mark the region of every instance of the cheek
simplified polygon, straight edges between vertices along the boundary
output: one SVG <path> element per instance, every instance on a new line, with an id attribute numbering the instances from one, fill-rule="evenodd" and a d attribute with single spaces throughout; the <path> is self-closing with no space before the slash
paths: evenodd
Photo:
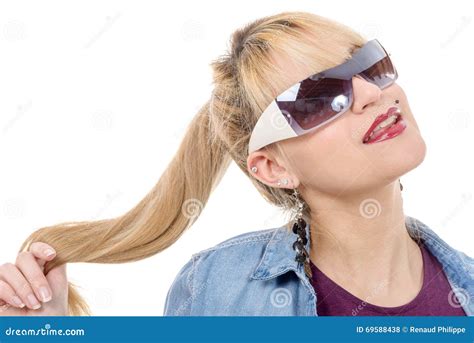
<path id="1" fill-rule="evenodd" d="M 367 168 L 367 159 L 347 136 L 346 130 L 338 125 L 331 125 L 322 130 L 317 132 L 313 135 L 309 134 L 304 141 L 299 142 L 299 146 L 294 153 L 294 171 L 305 185 L 309 186 L 313 186 L 327 192 L 338 192 L 347 187 Z"/>

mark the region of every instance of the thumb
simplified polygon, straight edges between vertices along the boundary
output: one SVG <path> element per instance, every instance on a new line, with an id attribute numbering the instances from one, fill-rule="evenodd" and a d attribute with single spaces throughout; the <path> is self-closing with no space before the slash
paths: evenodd
<path id="1" fill-rule="evenodd" d="M 52 298 L 46 305 L 54 310 L 54 312 L 59 312 L 54 315 L 68 315 L 68 283 L 67 276 L 66 263 L 65 263 L 50 270 L 46 276 L 46 278 L 51 288 L 52 292 Z"/>

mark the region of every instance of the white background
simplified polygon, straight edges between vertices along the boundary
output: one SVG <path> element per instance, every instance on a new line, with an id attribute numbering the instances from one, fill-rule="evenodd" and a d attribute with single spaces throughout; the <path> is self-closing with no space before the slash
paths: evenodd
<path id="1" fill-rule="evenodd" d="M 424 221 L 452 246 L 473 256 L 473 142 L 474 138 L 473 107 L 473 6 L 471 1 L 430 2 L 330 1 L 174 1 L 170 2 L 152 1 L 13 1 L 0 3 L 0 263 L 14 260 L 21 243 L 36 228 L 64 221 L 106 218 L 121 214 L 136 204 L 154 185 L 177 149 L 186 126 L 211 93 L 211 70 L 208 64 L 226 50 L 232 32 L 253 19 L 287 10 L 303 10 L 326 16 L 352 27 L 369 39 L 378 38 L 391 53 L 400 75 L 398 83 L 404 88 L 427 145 L 427 156 L 420 166 L 402 178 L 405 213 Z M 115 265 L 77 263 L 68 265 L 69 279 L 80 286 L 95 315 L 162 315 L 166 294 L 176 274 L 194 253 L 240 233 L 279 226 L 283 223 L 280 214 L 262 198 L 233 163 L 226 175 L 192 228 L 174 245 L 160 254 L 139 262 Z"/>

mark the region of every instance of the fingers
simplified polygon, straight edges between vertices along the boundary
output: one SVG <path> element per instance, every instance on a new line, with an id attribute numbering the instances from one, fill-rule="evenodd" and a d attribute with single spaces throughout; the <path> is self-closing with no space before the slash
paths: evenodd
<path id="1" fill-rule="evenodd" d="M 51 306 L 55 308 L 63 314 L 60 315 L 67 315 L 68 301 L 68 282 L 67 277 L 66 264 L 63 264 L 50 270 L 46 277 L 52 289 L 53 299 L 48 305 L 51 304 Z"/>
<path id="2" fill-rule="evenodd" d="M 0 266 L 0 273 L 2 280 L 9 284 L 13 288 L 15 292 L 26 305 L 31 309 L 38 309 L 41 305 L 35 295 L 33 290 L 25 277 L 15 265 L 11 263 L 6 263 Z"/>
<path id="3" fill-rule="evenodd" d="M 30 284 L 37 298 L 43 302 L 48 302 L 51 298 L 52 292 L 49 284 L 33 253 L 25 251 L 18 254 L 16 261 L 16 265 L 26 279 Z"/>
<path id="4" fill-rule="evenodd" d="M 41 268 L 43 271 L 43 268 L 46 262 L 52 260 L 56 255 L 56 253 L 54 249 L 49 245 L 45 243 L 41 242 L 35 242 L 30 245 L 30 246 L 28 250 L 29 251 L 38 259 L 38 264 Z"/>
<path id="5" fill-rule="evenodd" d="M 41 308 L 41 301 L 45 303 L 52 299 L 53 291 L 49 284 L 57 278 L 60 285 L 66 289 L 66 292 L 62 291 L 67 297 L 67 280 L 65 272 L 65 266 L 56 270 L 53 274 L 50 281 L 44 274 L 44 267 L 47 262 L 55 258 L 56 254 L 55 250 L 48 244 L 40 242 L 35 242 L 30 245 L 29 249 L 18 254 L 15 264 L 7 263 L 0 265 L 0 302 L 2 306 L 13 306 L 19 308 L 24 307 L 35 310 Z M 58 294 L 62 293 L 58 289 Z M 64 302 L 63 296 L 61 299 Z"/>
<path id="6" fill-rule="evenodd" d="M 0 299 L 10 305 L 18 308 L 22 308 L 26 306 L 25 305 L 21 299 L 17 296 L 13 288 L 6 282 L 2 280 L 0 280 Z"/>

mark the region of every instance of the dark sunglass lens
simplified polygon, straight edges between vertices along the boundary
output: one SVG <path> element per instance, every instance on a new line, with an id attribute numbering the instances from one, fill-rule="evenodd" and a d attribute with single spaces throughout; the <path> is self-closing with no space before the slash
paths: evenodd
<path id="1" fill-rule="evenodd" d="M 278 101 L 278 105 L 282 112 L 291 114 L 291 120 L 295 120 L 300 127 L 305 130 L 315 127 L 327 121 L 339 113 L 348 106 L 351 89 L 351 80 L 344 80 L 328 78 L 324 78 L 316 81 L 308 79 L 303 82 L 300 87 L 296 101 Z"/>
<path id="2" fill-rule="evenodd" d="M 370 80 L 381 88 L 383 88 L 392 83 L 396 80 L 397 76 L 397 72 L 390 59 L 388 55 L 367 69 L 360 73 L 362 75 L 366 78 Z"/>

